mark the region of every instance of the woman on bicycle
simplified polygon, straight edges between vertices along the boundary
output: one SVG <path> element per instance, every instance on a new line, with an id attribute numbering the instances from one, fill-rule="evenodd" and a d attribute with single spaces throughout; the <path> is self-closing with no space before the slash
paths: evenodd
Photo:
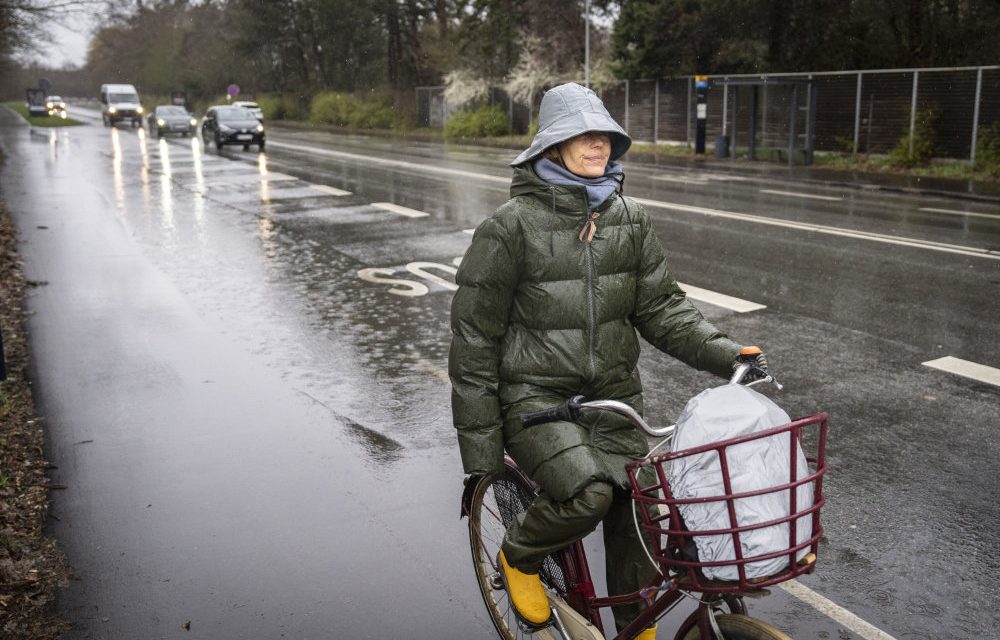
<path id="1" fill-rule="evenodd" d="M 603 520 L 608 590 L 611 595 L 635 592 L 651 580 L 655 571 L 646 558 L 633 524 L 625 463 L 648 453 L 647 441 L 624 418 L 605 412 L 588 414 L 575 423 L 556 422 L 523 429 L 519 415 L 550 407 L 576 395 L 623 401 L 642 413 L 641 385 L 636 365 L 640 351 L 637 332 L 655 347 L 696 368 L 727 377 L 741 348 L 705 320 L 673 279 L 646 210 L 622 193 L 624 174 L 618 161 L 632 142 L 593 91 L 570 82 L 547 91 L 541 102 L 538 131 L 529 148 L 515 158 L 510 200 L 478 227 L 456 275 L 458 286 L 451 308 L 452 341 L 449 359 L 453 413 L 465 473 L 476 475 L 499 473 L 503 468 L 504 449 L 542 488 L 542 494 L 508 527 L 498 561 L 518 617 L 530 625 L 545 625 L 551 612 L 537 573 L 545 556 L 586 536 Z M 640 605 L 625 605 L 613 610 L 619 630 L 638 615 Z M 655 638 L 655 627 L 638 636 L 643 640 Z"/>

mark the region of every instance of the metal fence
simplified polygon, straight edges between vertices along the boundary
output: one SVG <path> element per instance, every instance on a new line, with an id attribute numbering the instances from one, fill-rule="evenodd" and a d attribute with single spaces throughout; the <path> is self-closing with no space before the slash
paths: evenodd
<path id="1" fill-rule="evenodd" d="M 710 143 L 721 135 L 733 135 L 733 145 L 780 149 L 787 148 L 789 134 L 798 139 L 795 148 L 806 148 L 805 136 L 812 132 L 816 150 L 862 153 L 885 153 L 901 142 L 912 144 L 920 112 L 933 113 L 933 144 L 937 156 L 975 161 L 976 143 L 982 130 L 1000 121 L 1000 66 L 875 70 L 833 72 L 716 76 L 709 78 L 707 136 Z M 626 128 L 635 141 L 693 145 L 696 122 L 696 100 L 693 75 L 662 80 L 627 80 L 604 91 L 602 97 L 611 114 Z M 442 127 L 447 117 L 459 108 L 445 103 L 443 87 L 422 87 L 417 89 L 418 112 L 421 126 Z M 489 101 L 509 111 L 512 132 L 526 133 L 537 111 L 541 93 L 533 104 L 523 105 L 512 101 L 501 89 L 492 90 Z M 816 90 L 815 113 L 810 114 L 808 101 L 793 102 L 793 84 L 784 83 L 734 86 L 739 79 L 810 81 Z M 747 96 L 750 91 L 758 92 L 751 101 Z M 809 132 L 810 115 L 815 128 Z M 753 141 L 744 139 L 753 131 Z"/>

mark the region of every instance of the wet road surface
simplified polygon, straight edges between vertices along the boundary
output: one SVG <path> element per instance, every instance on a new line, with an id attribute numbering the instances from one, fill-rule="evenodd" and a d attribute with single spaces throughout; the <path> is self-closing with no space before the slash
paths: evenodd
<path id="1" fill-rule="evenodd" d="M 3 117 L 0 133 L 9 158 L 0 185 L 21 232 L 27 278 L 47 282 L 31 295 L 31 329 L 39 403 L 48 425 L 55 480 L 70 487 L 54 496 L 54 529 L 78 574 L 59 606 L 78 626 L 71 638 L 187 637 L 220 638 L 317 637 L 492 638 L 492 632 L 475 588 L 458 507 L 461 474 L 450 419 L 445 371 L 452 275 L 476 225 L 506 199 L 511 152 L 271 129 L 267 155 L 228 149 L 221 155 L 185 138 L 158 141 L 133 130 L 90 126 L 55 132 L 32 130 Z M 1000 418 L 998 387 L 928 368 L 920 363 L 946 356 L 1000 366 L 996 327 L 1000 304 L 1000 210 L 985 203 L 755 181 L 745 176 L 626 165 L 629 194 L 642 199 L 653 215 L 679 281 L 767 306 L 744 314 L 713 302 L 697 304 L 736 340 L 762 343 L 787 386 L 777 399 L 792 415 L 829 410 L 832 426 L 821 570 L 800 582 L 888 635 L 825 613 L 783 591 L 751 604 L 752 612 L 801 638 L 983 638 L 996 632 L 998 584 L 997 428 Z M 715 380 L 648 351 L 643 367 L 650 414 L 671 421 L 689 397 Z"/>

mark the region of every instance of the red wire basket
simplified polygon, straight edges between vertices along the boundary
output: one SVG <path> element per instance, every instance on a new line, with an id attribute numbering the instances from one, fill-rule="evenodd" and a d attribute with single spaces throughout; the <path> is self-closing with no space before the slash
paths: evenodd
<path id="1" fill-rule="evenodd" d="M 791 579 L 814 570 L 818 551 L 818 542 L 824 533 L 820 524 L 820 511 L 824 503 L 823 478 L 826 471 L 825 453 L 828 414 L 821 413 L 759 432 L 674 452 L 659 454 L 629 463 L 626 467 L 632 484 L 632 498 L 639 503 L 643 529 L 652 543 L 651 554 L 663 573 L 687 589 L 709 593 L 725 593 L 758 589 Z M 730 474 L 731 449 L 736 445 L 768 437 L 786 437 L 790 439 L 789 482 L 751 491 L 735 492 Z M 724 494 L 689 498 L 675 498 L 669 480 L 669 467 L 680 459 L 715 451 L 720 464 Z M 737 519 L 737 500 L 782 492 L 788 493 L 788 515 L 767 521 L 741 525 Z M 692 531 L 686 527 L 681 512 L 684 505 L 722 503 L 728 515 L 728 528 Z M 752 531 L 773 526 L 788 526 L 787 546 L 744 557 L 740 538 Z M 735 559 L 704 561 L 698 558 L 696 540 L 702 536 L 730 536 Z M 748 578 L 748 564 L 771 560 L 787 556 L 785 568 L 769 575 Z M 708 567 L 735 567 L 738 580 L 707 579 L 703 570 Z M 811 522 L 811 535 L 803 539 L 796 533 L 800 522 Z M 805 455 L 807 475 L 801 477 L 798 452 L 801 447 Z M 803 490 L 812 492 L 812 503 L 804 507 L 798 497 Z"/>

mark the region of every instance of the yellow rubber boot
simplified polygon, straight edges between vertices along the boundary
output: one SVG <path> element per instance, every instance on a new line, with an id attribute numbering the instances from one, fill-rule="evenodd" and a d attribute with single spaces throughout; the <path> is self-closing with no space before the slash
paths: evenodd
<path id="1" fill-rule="evenodd" d="M 538 574 L 526 574 L 508 564 L 502 550 L 498 557 L 511 601 L 518 615 L 529 624 L 540 625 L 548 621 L 550 614 L 550 606 Z"/>
<path id="2" fill-rule="evenodd" d="M 635 640 L 655 640 L 656 636 L 656 627 L 654 626 L 648 628 L 644 630 L 637 636 Z"/>

